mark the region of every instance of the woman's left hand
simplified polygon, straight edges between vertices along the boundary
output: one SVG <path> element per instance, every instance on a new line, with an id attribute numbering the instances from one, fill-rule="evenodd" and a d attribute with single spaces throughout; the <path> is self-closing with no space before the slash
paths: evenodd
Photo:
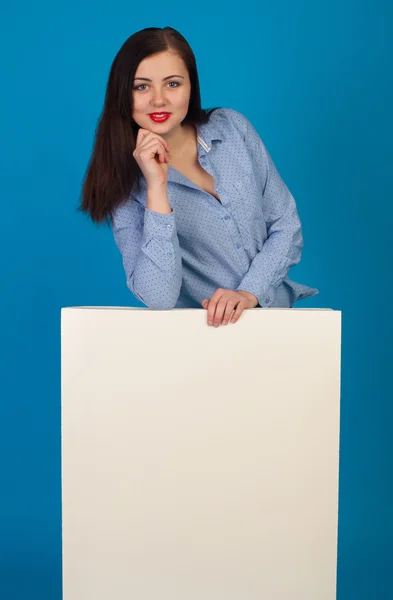
<path id="1" fill-rule="evenodd" d="M 234 323 L 237 321 L 244 310 L 256 307 L 258 303 L 256 296 L 248 292 L 241 290 L 234 291 L 229 289 L 218 288 L 214 293 L 210 299 L 204 299 L 202 302 L 202 307 L 208 310 L 207 320 L 209 325 L 213 325 L 218 327 L 221 323 L 225 325 L 229 322 Z M 230 318 L 232 311 L 235 311 L 231 319 Z"/>

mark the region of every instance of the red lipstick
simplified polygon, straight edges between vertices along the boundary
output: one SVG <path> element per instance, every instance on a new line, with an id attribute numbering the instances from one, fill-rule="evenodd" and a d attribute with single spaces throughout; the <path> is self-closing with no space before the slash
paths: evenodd
<path id="1" fill-rule="evenodd" d="M 171 115 L 172 114 L 167 112 L 163 112 L 161 113 L 157 112 L 155 113 L 149 113 L 150 118 L 155 122 L 163 122 L 167 120 Z"/>

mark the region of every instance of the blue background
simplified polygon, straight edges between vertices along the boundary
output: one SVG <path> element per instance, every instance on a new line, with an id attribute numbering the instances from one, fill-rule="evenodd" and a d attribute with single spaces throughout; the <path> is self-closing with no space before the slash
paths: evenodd
<path id="1" fill-rule="evenodd" d="M 122 43 L 132 33 L 146 27 L 171 25 L 184 35 L 196 54 L 204 107 L 223 106 L 242 111 L 256 127 L 283 178 L 296 199 L 305 242 L 301 263 L 289 272 L 292 279 L 320 289 L 320 295 L 297 303 L 295 307 L 327 307 L 342 310 L 342 401 L 338 584 L 338 600 L 387 600 L 393 597 L 393 560 L 392 321 L 392 145 L 393 69 L 392 2 L 377 0 L 282 1 L 241 4 L 217 2 L 205 7 L 173 1 L 168 5 L 153 0 L 141 10 L 141 3 L 73 1 L 63 4 L 19 2 L 14 8 L 3 8 L 0 40 L 2 61 L 0 102 L 2 215 L 1 252 L 1 355 L 0 450 L 1 472 L 0 507 L 0 600 L 59 600 L 61 594 L 60 308 L 75 305 L 142 305 L 128 292 L 120 256 L 109 228 L 95 226 L 76 209 L 111 64 Z"/>

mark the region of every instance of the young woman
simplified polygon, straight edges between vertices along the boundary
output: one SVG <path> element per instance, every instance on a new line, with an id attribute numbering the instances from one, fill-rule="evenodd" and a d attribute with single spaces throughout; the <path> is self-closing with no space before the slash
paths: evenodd
<path id="1" fill-rule="evenodd" d="M 98 124 L 93 152 L 84 181 L 80 209 L 98 223 L 105 221 L 112 226 L 115 241 L 121 253 L 128 287 L 136 297 L 150 308 L 202 307 L 207 310 L 208 324 L 218 325 L 237 321 L 243 310 L 255 307 L 291 307 L 298 300 L 319 294 L 319 290 L 291 281 L 287 276 L 289 269 L 300 261 L 303 244 L 301 225 L 294 199 L 281 178 L 256 130 L 245 116 L 231 108 L 202 109 L 195 56 L 183 36 L 171 27 L 143 29 L 128 38 L 119 51 L 111 67 L 103 112 Z"/>

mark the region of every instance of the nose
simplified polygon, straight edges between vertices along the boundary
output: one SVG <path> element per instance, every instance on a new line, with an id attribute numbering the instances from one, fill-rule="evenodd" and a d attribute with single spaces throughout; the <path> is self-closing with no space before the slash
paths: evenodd
<path id="1" fill-rule="evenodd" d="M 153 107 L 158 108 L 162 108 L 165 104 L 165 103 L 162 98 L 153 98 L 152 103 Z"/>
<path id="2" fill-rule="evenodd" d="M 165 103 L 162 90 L 155 90 L 157 91 L 153 92 L 152 103 L 155 107 L 162 107 Z"/>

